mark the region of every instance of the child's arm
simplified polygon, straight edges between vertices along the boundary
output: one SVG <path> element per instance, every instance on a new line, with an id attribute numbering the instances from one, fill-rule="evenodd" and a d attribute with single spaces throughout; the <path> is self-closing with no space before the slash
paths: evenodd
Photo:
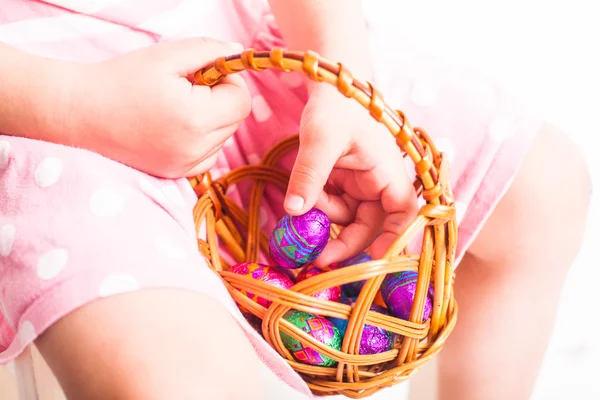
<path id="1" fill-rule="evenodd" d="M 368 34 L 363 14 L 361 0 L 269 0 L 272 10 L 287 46 L 291 50 L 312 50 L 334 62 L 342 62 L 359 79 L 368 80 L 372 78 L 372 71 L 370 54 L 368 42 Z"/>
<path id="2" fill-rule="evenodd" d="M 72 84 L 79 73 L 77 65 L 72 63 L 35 56 L 20 51 L 0 42 L 0 132 L 4 134 L 60 143 L 71 143 L 72 139 L 65 127 L 72 90 Z"/>
<path id="3" fill-rule="evenodd" d="M 38 139 L 87 149 L 150 174 L 170 178 L 197 175 L 209 169 L 216 160 L 216 153 L 223 142 L 233 134 L 250 111 L 250 96 L 241 76 L 231 76 L 212 88 L 193 86 L 187 77 L 218 57 L 225 56 L 241 51 L 241 45 L 204 38 L 193 38 L 148 47 L 102 62 L 90 64 L 80 64 L 48 59 L 27 54 L 0 43 L 0 132 L 9 135 Z"/>

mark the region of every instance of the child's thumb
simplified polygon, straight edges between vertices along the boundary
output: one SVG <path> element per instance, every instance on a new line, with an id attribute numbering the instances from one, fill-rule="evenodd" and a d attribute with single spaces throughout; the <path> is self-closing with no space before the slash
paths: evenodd
<path id="1" fill-rule="evenodd" d="M 187 76 L 196 72 L 219 57 L 227 56 L 242 52 L 244 48 L 241 44 L 233 42 L 225 42 L 210 38 L 202 37 L 189 38 L 165 44 L 166 55 L 177 71 L 182 76 Z"/>
<path id="2" fill-rule="evenodd" d="M 285 211 L 291 215 L 301 215 L 305 213 L 315 206 L 319 196 L 328 180 L 332 170 L 342 153 L 342 149 L 337 151 L 339 146 L 332 140 L 332 136 L 322 135 L 313 134 L 301 135 L 298 156 L 292 169 L 290 179 L 284 204 Z"/>

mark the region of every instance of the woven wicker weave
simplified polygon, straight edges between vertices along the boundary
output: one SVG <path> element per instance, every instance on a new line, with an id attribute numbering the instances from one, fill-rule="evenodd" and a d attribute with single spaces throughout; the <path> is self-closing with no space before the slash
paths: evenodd
<path id="1" fill-rule="evenodd" d="M 312 52 L 289 52 L 277 48 L 270 51 L 247 50 L 240 54 L 218 59 L 195 74 L 195 84 L 214 85 L 226 75 L 246 70 L 258 71 L 274 68 L 288 72 L 304 72 L 310 79 L 336 86 L 341 94 L 357 101 L 368 110 L 373 118 L 386 126 L 395 138 L 403 153 L 414 162 L 416 174 L 414 185 L 417 192 L 426 202 L 411 225 L 397 239 L 382 259 L 333 270 L 300 282 L 288 290 L 277 288 L 245 276 L 228 272 L 229 266 L 219 252 L 219 244 L 225 245 L 237 262 L 257 261 L 261 250 L 268 254 L 268 233 L 262 232 L 259 226 L 259 209 L 266 183 L 273 184 L 285 191 L 290 173 L 277 166 L 281 157 L 298 146 L 298 137 L 294 136 L 282 141 L 265 155 L 261 163 L 236 169 L 213 182 L 209 173 L 189 180 L 199 198 L 194 213 L 196 228 L 206 225 L 207 241 L 198 240 L 199 251 L 207 258 L 241 308 L 262 320 L 262 333 L 265 339 L 303 378 L 316 395 L 342 394 L 352 398 L 362 398 L 407 379 L 409 375 L 439 352 L 456 323 L 457 309 L 453 294 L 454 266 L 457 230 L 452 192 L 448 184 L 448 160 L 437 149 L 425 131 L 411 127 L 403 113 L 390 108 L 371 84 L 354 79 L 344 66 L 329 62 Z M 407 270 L 418 271 L 417 288 L 409 321 L 369 311 L 370 306 L 377 300 L 379 288 L 386 274 Z M 328 348 L 281 317 L 292 308 L 326 317 L 349 319 L 341 351 Z M 391 351 L 372 355 L 359 355 L 359 340 L 365 323 L 399 334 L 401 339 Z M 319 367 L 296 362 L 281 342 L 280 330 L 338 362 L 334 367 Z M 367 279 L 354 306 L 317 299 L 310 295 L 330 287 Z M 253 181 L 247 212 L 227 197 L 227 187 L 243 180 Z M 433 289 L 433 312 L 428 320 L 421 324 L 429 283 Z M 242 288 L 273 302 L 267 310 L 236 290 Z M 421 254 L 407 254 L 406 245 L 418 235 L 422 235 Z M 332 238 L 339 233 L 340 227 L 332 225 Z"/>

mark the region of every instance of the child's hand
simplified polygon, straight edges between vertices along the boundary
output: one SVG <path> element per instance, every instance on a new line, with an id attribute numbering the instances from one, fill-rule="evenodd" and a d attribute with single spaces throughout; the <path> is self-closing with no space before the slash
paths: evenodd
<path id="1" fill-rule="evenodd" d="M 332 221 L 346 226 L 337 240 L 331 241 L 316 263 L 323 266 L 347 258 L 372 245 L 372 257 L 380 258 L 391 244 L 414 218 L 417 211 L 417 200 L 414 189 L 405 170 L 402 154 L 394 139 L 384 126 L 376 122 L 362 106 L 338 93 L 335 88 L 320 84 L 314 88 L 303 114 L 300 132 L 300 147 L 298 156 L 293 168 L 285 204 L 287 212 L 294 215 L 302 214 L 315 205 L 327 213 Z M 322 190 L 327 184 L 328 190 Z"/>
<path id="2" fill-rule="evenodd" d="M 241 77 L 232 75 L 214 87 L 193 86 L 187 78 L 206 64 L 221 56 L 229 55 L 243 50 L 240 45 L 202 38 L 195 38 L 169 43 L 159 44 L 126 54 L 102 63 L 84 66 L 72 102 L 68 125 L 72 134 L 73 144 L 90 149 L 115 160 L 156 176 L 172 178 L 196 175 L 206 171 L 213 165 L 218 151 L 227 138 L 233 134 L 250 111 L 250 96 Z"/>

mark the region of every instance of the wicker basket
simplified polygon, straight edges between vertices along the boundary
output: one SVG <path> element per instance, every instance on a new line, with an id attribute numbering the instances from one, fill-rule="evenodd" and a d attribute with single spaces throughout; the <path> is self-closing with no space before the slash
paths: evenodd
<path id="1" fill-rule="evenodd" d="M 209 172 L 190 181 L 199 198 L 194 213 L 196 228 L 206 225 L 207 241 L 198 240 L 199 250 L 218 273 L 240 308 L 262 320 L 262 333 L 265 339 L 304 379 L 315 395 L 329 395 L 342 394 L 351 398 L 362 398 L 407 379 L 409 375 L 439 352 L 456 323 L 457 309 L 453 294 L 454 269 L 457 229 L 453 197 L 448 182 L 448 160 L 436 148 L 426 132 L 410 126 L 403 113 L 390 108 L 371 84 L 354 79 L 345 67 L 327 61 L 312 52 L 289 52 L 277 48 L 270 51 L 247 50 L 240 54 L 218 59 L 195 74 L 195 84 L 214 85 L 226 75 L 246 70 L 259 71 L 274 67 L 287 72 L 304 72 L 310 79 L 336 86 L 341 94 L 357 101 L 367 109 L 373 118 L 387 127 L 401 149 L 415 164 L 416 177 L 413 183 L 417 192 L 425 201 L 414 221 L 389 249 L 382 259 L 333 270 L 297 283 L 289 290 L 277 288 L 245 276 L 228 272 L 229 265 L 219 253 L 219 243 L 224 244 L 237 262 L 257 261 L 261 250 L 268 254 L 268 236 L 259 226 L 259 210 L 266 183 L 272 183 L 285 191 L 290 173 L 277 165 L 281 157 L 298 146 L 298 137 L 294 136 L 282 141 L 269 152 L 258 165 L 243 166 L 212 182 Z M 417 286 L 409 321 L 370 311 L 371 304 L 377 303 L 378 291 L 386 274 L 409 270 L 418 271 Z M 340 351 L 327 347 L 281 317 L 292 308 L 322 316 L 348 319 L 348 324 Z M 400 339 L 391 351 L 371 355 L 359 355 L 359 342 L 365 323 L 396 333 Z M 337 361 L 337 365 L 330 367 L 313 366 L 297 362 L 282 344 L 280 330 L 324 355 Z M 321 300 L 310 296 L 331 286 L 367 280 L 353 307 L 342 303 Z M 227 197 L 228 186 L 243 180 L 253 180 L 247 212 Z M 243 289 L 272 301 L 271 305 L 266 309 L 242 294 L 238 289 Z M 428 289 L 433 288 L 432 314 L 428 320 L 421 323 Z M 422 235 L 420 254 L 408 254 L 407 244 L 418 235 Z M 332 225 L 331 238 L 339 233 L 341 227 Z"/>

